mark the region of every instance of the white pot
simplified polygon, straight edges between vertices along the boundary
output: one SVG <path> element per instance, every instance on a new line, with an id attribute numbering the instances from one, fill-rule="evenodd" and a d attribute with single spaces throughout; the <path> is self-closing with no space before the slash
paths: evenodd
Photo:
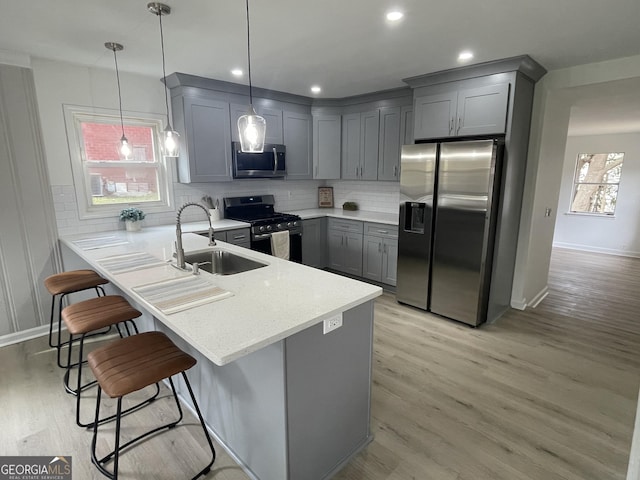
<path id="1" fill-rule="evenodd" d="M 125 220 L 125 222 L 126 230 L 132 232 L 140 231 L 141 229 L 141 222 L 137 221 Z"/>

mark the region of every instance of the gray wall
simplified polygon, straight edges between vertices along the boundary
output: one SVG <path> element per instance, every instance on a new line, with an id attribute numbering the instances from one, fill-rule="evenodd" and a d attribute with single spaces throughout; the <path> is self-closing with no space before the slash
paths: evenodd
<path id="1" fill-rule="evenodd" d="M 562 179 L 555 230 L 554 245 L 585 250 L 640 257 L 640 188 L 640 133 L 627 133 L 627 134 L 568 137 L 562 172 Z M 579 153 L 604 153 L 606 152 L 624 152 L 625 155 L 616 209 L 615 217 L 573 214 L 568 213 L 573 192 L 573 182 L 576 159 Z"/>

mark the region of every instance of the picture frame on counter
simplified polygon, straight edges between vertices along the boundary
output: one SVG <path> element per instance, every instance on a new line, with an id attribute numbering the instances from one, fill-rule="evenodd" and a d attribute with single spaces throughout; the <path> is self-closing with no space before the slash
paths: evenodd
<path id="1" fill-rule="evenodd" d="M 318 208 L 334 208 L 333 187 L 318 187 Z"/>

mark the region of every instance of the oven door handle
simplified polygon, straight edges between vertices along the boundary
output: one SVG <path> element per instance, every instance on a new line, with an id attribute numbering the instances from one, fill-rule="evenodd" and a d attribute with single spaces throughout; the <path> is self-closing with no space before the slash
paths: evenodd
<path id="1" fill-rule="evenodd" d="M 275 174 L 277 173 L 278 165 L 278 158 L 277 151 L 275 147 L 273 147 L 274 161 L 274 168 L 273 173 Z"/>
<path id="2" fill-rule="evenodd" d="M 253 235 L 252 239 L 255 241 L 263 240 L 271 238 L 271 233 L 266 233 L 262 234 L 257 234 Z M 293 232 L 289 231 L 290 236 L 293 236 L 298 235 L 302 236 L 302 232 Z"/>

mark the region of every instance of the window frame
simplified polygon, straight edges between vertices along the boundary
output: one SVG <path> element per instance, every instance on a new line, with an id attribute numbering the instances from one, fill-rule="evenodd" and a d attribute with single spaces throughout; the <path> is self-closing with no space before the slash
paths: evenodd
<path id="1" fill-rule="evenodd" d="M 579 182 L 581 168 L 580 161 L 581 157 L 585 155 L 594 155 L 603 154 L 610 155 L 615 154 L 622 155 L 622 161 L 621 165 L 624 165 L 624 160 L 626 153 L 622 151 L 611 151 L 607 152 L 577 152 L 574 163 L 574 173 L 572 183 L 572 187 L 567 214 L 572 215 L 593 216 L 603 218 L 615 218 L 615 214 L 617 207 L 617 202 L 619 198 L 620 188 L 622 181 L 622 176 L 621 172 L 618 182 Z M 617 192 L 615 198 L 616 199 L 613 212 L 574 211 L 573 206 L 579 185 L 617 186 Z"/>
<path id="2" fill-rule="evenodd" d="M 118 110 L 112 109 L 63 104 L 64 117 L 73 178 L 79 217 L 81 220 L 103 218 L 118 216 L 122 209 L 134 206 L 142 209 L 146 213 L 154 213 L 169 212 L 174 210 L 173 186 L 173 174 L 171 166 L 161 152 L 161 135 L 166 118 L 162 114 L 122 111 L 126 131 L 126 125 L 152 127 L 154 134 L 154 154 L 155 162 L 143 162 L 148 166 L 155 166 L 158 173 L 158 186 L 159 200 L 150 202 L 134 202 L 94 205 L 92 201 L 90 177 L 85 155 L 81 123 L 90 121 L 120 125 L 120 114 Z M 116 163 L 125 167 L 140 164 L 134 161 Z M 115 162 L 95 161 L 95 166 L 99 167 L 102 162 L 111 168 Z"/>

